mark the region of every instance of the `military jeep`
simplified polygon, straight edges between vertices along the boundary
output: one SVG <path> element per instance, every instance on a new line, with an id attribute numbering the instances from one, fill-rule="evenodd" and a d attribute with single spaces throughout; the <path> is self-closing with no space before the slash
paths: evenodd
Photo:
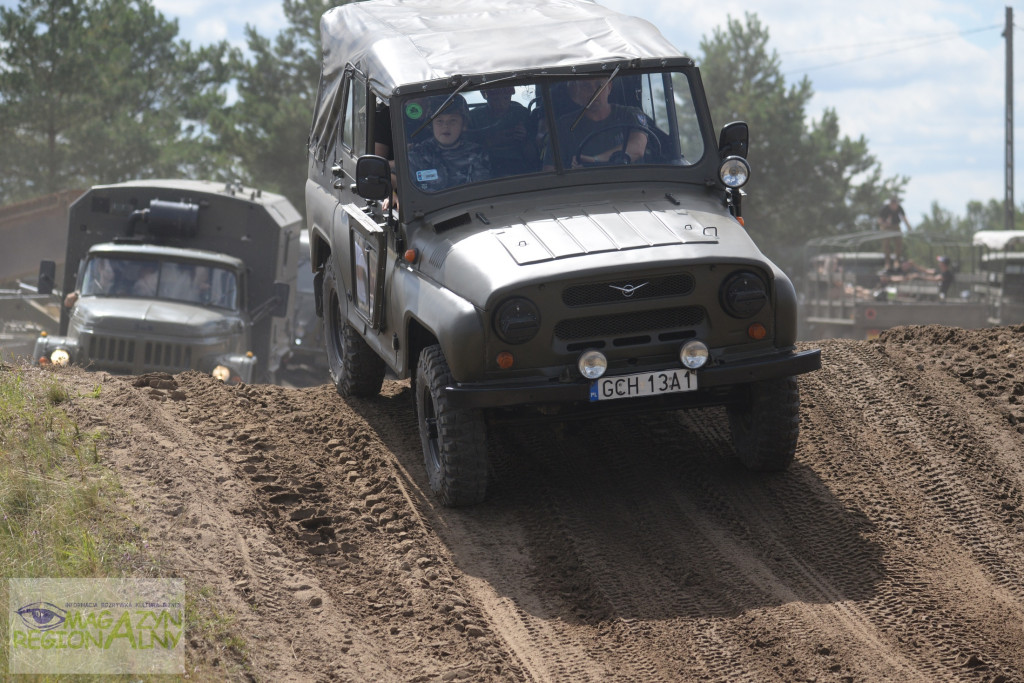
<path id="1" fill-rule="evenodd" d="M 447 507 L 483 501 L 490 475 L 485 436 L 488 424 L 507 418 L 565 419 L 714 405 L 725 405 L 737 458 L 755 471 L 783 471 L 795 456 L 800 398 L 795 375 L 820 368 L 819 350 L 796 351 L 797 299 L 791 280 L 757 249 L 742 225 L 741 188 L 749 175 L 747 124 L 733 121 L 715 135 L 698 68 L 648 23 L 583 0 L 467 0 L 450 9 L 429 0 L 369 0 L 332 9 L 321 20 L 322 70 L 310 137 L 306 197 L 310 255 L 331 378 L 342 397 L 376 395 L 387 373 L 412 382 L 427 475 L 433 494 Z"/>

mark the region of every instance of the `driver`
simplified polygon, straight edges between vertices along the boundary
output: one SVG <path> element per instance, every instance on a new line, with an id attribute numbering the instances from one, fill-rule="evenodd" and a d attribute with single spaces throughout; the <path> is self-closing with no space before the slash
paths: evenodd
<path id="1" fill-rule="evenodd" d="M 613 163 L 631 163 L 641 161 L 646 150 L 647 140 L 645 114 L 638 108 L 609 103 L 611 84 L 608 78 L 597 77 L 571 81 L 566 85 L 570 100 L 584 109 L 560 117 L 558 122 L 559 140 L 564 165 L 576 168 L 586 165 Z M 552 170 L 553 166 L 549 149 L 545 161 L 545 170 Z M 585 142 L 584 149 L 579 148 Z"/>

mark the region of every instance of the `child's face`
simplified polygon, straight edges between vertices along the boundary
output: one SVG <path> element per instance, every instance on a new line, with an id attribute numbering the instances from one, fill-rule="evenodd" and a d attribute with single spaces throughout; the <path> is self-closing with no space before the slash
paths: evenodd
<path id="1" fill-rule="evenodd" d="M 444 146 L 451 146 L 457 143 L 461 135 L 464 125 L 462 116 L 457 114 L 448 114 L 442 113 L 433 120 L 433 133 L 436 140 Z"/>

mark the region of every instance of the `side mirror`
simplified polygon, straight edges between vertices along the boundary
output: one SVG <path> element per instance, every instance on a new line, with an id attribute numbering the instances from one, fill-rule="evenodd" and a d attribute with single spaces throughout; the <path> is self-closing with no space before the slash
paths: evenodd
<path id="1" fill-rule="evenodd" d="M 290 291 L 290 287 L 288 283 L 284 282 L 275 282 L 273 290 L 274 304 L 270 311 L 271 317 L 286 317 L 288 312 L 288 306 Z"/>
<path id="2" fill-rule="evenodd" d="M 749 141 L 749 131 L 747 123 L 743 121 L 736 121 L 726 124 L 723 128 L 720 135 L 718 149 L 721 159 L 731 156 L 738 156 L 745 159 L 748 155 Z"/>
<path id="3" fill-rule="evenodd" d="M 40 263 L 40 267 L 37 284 L 37 293 L 48 295 L 52 293 L 54 288 L 56 271 L 56 265 L 54 261 L 45 260 Z"/>
<path id="4" fill-rule="evenodd" d="M 375 155 L 363 155 L 356 162 L 356 192 L 360 197 L 370 200 L 383 200 L 389 198 L 392 190 L 391 183 L 391 171 L 389 163 L 385 158 Z"/>

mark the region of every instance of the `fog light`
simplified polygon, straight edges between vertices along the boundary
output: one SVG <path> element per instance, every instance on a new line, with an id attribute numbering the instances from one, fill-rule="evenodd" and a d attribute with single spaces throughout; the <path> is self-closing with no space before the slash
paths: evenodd
<path id="1" fill-rule="evenodd" d="M 696 340 L 692 340 L 683 345 L 680 351 L 680 359 L 685 368 L 692 369 L 697 369 L 705 365 L 709 356 L 709 352 L 708 348 L 703 342 Z"/>
<path id="2" fill-rule="evenodd" d="M 227 382 L 230 378 L 231 373 L 228 367 L 222 365 L 218 365 L 213 370 L 211 374 L 214 378 L 223 382 Z"/>
<path id="3" fill-rule="evenodd" d="M 501 369 L 510 369 L 514 364 L 514 358 L 513 354 L 507 351 L 502 351 L 497 355 L 496 362 Z"/>
<path id="4" fill-rule="evenodd" d="M 64 349 L 55 349 L 50 356 L 50 360 L 54 365 L 61 366 L 67 366 L 70 361 L 70 355 L 68 351 Z"/>
<path id="5" fill-rule="evenodd" d="M 767 335 L 766 327 L 760 323 L 753 323 L 748 328 L 748 336 L 754 340 L 763 340 Z"/>
<path id="6" fill-rule="evenodd" d="M 589 379 L 597 379 L 601 377 L 607 369 L 607 360 L 602 352 L 595 350 L 587 350 L 579 357 L 578 364 L 578 368 L 582 376 Z"/>

